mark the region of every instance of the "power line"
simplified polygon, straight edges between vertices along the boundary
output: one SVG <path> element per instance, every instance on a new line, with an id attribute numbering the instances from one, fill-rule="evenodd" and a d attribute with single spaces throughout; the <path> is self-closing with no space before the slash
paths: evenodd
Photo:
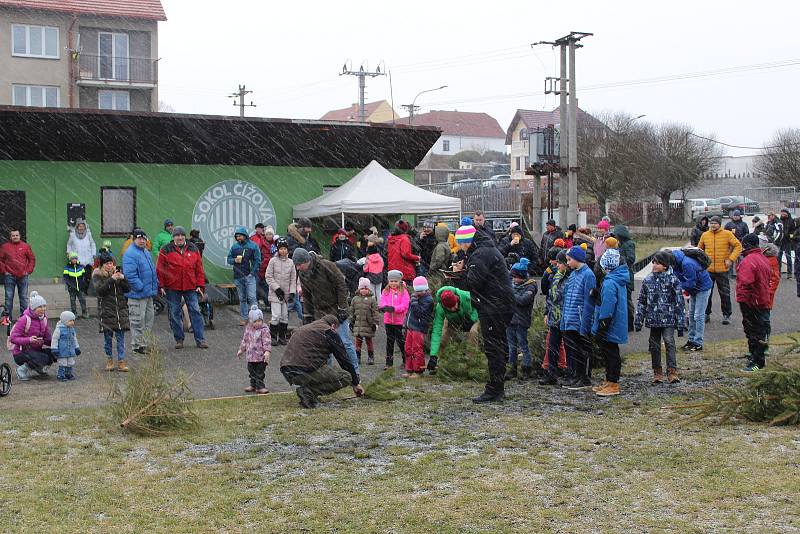
<path id="1" fill-rule="evenodd" d="M 800 145 L 800 142 L 786 143 L 782 145 L 768 146 L 757 147 L 749 146 L 745 146 L 726 143 L 715 139 L 706 137 L 690 132 L 687 133 L 690 135 L 709 141 L 722 145 L 733 148 L 745 149 L 754 150 L 766 150 L 783 148 L 789 146 Z"/>

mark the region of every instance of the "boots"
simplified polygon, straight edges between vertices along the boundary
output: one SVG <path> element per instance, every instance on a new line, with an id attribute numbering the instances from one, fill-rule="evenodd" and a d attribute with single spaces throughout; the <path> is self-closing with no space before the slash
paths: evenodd
<path id="1" fill-rule="evenodd" d="M 281 345 L 288 345 L 288 338 L 287 334 L 288 328 L 288 323 L 279 323 L 279 331 L 278 329 L 279 343 Z"/>
<path id="2" fill-rule="evenodd" d="M 430 356 L 427 366 L 427 371 L 428 369 L 429 374 L 433 375 L 436 374 L 437 370 L 438 362 L 438 356 Z"/>
<path id="3" fill-rule="evenodd" d="M 76 378 L 73 373 L 73 368 L 72 366 L 68 366 L 64 369 L 66 369 L 65 374 L 66 379 L 70 381 L 75 379 Z"/>
<path id="4" fill-rule="evenodd" d="M 360 365 L 362 362 L 362 353 L 360 350 L 356 352 L 357 360 Z"/>
<path id="5" fill-rule="evenodd" d="M 57 380 L 62 382 L 68 380 L 66 374 L 66 369 L 68 369 L 64 366 L 60 366 L 58 367 L 57 376 Z"/>
<path id="6" fill-rule="evenodd" d="M 620 390 L 619 383 L 615 382 L 607 382 L 604 388 L 596 392 L 596 396 L 597 395 L 602 397 L 615 396 L 620 394 Z"/>
<path id="7" fill-rule="evenodd" d="M 127 365 L 126 360 L 119 360 L 118 363 L 118 371 L 121 372 L 128 372 L 129 370 L 128 366 Z"/>
<path id="8" fill-rule="evenodd" d="M 386 359 L 384 369 L 385 370 L 393 368 L 393 356 L 387 356 Z"/>
<path id="9" fill-rule="evenodd" d="M 657 368 L 654 368 L 653 371 L 654 376 L 652 382 L 654 384 L 658 384 L 663 383 L 664 379 L 664 377 L 661 366 Z"/>
<path id="10" fill-rule="evenodd" d="M 26 381 L 30 380 L 29 374 L 30 370 L 26 363 L 17 367 L 16 371 L 18 378 L 22 381 Z"/>
<path id="11" fill-rule="evenodd" d="M 105 368 L 105 371 L 109 372 L 114 370 L 115 368 L 114 361 L 112 357 L 107 357 Z"/>
<path id="12" fill-rule="evenodd" d="M 374 365 L 374 352 L 369 352 L 368 354 L 367 365 Z"/>
<path id="13" fill-rule="evenodd" d="M 280 343 L 278 335 L 278 331 L 279 325 L 277 325 L 270 323 L 269 326 L 269 330 L 272 344 L 275 345 L 279 345 Z"/>
<path id="14" fill-rule="evenodd" d="M 599 385 L 592 387 L 592 391 L 596 392 L 596 393 L 604 389 L 610 383 L 606 380 L 603 380 Z"/>
<path id="15" fill-rule="evenodd" d="M 520 379 L 524 381 L 524 380 L 528 380 L 532 378 L 533 372 L 532 367 L 529 367 L 523 366 L 521 375 Z"/>
<path id="16" fill-rule="evenodd" d="M 677 372 L 677 369 L 673 368 L 668 368 L 667 371 L 668 382 L 671 384 L 677 383 L 681 382 Z"/>
<path id="17" fill-rule="evenodd" d="M 511 380 L 517 377 L 518 373 L 518 365 L 515 361 L 515 363 L 507 365 L 507 369 L 504 378 L 505 382 Z"/>

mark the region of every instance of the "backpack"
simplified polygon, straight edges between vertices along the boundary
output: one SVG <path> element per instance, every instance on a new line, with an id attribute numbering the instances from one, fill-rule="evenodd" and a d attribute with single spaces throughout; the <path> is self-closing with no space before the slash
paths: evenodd
<path id="1" fill-rule="evenodd" d="M 693 259 L 699 263 L 702 268 L 707 270 L 711 264 L 711 260 L 704 250 L 694 247 L 686 247 L 688 248 L 681 249 L 685 256 Z"/>
<path id="2" fill-rule="evenodd" d="M 21 316 L 26 320 L 26 322 L 24 330 L 24 334 L 27 335 L 30 329 L 32 322 L 31 318 L 26 315 Z M 6 341 L 6 346 L 7 350 L 12 351 L 16 345 L 11 342 L 10 334 L 9 334 Z"/>

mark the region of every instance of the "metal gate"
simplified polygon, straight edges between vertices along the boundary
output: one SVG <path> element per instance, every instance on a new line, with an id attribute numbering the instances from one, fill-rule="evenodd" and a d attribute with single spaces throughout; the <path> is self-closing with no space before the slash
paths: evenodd
<path id="1" fill-rule="evenodd" d="M 800 211 L 798 203 L 797 192 L 795 187 L 792 186 L 788 187 L 772 187 L 750 188 L 744 190 L 744 195 L 747 199 L 757 202 L 759 206 L 757 210 L 760 213 L 768 213 L 773 212 L 777 214 L 780 210 L 785 208 L 789 210 L 793 217 L 796 217 Z"/>

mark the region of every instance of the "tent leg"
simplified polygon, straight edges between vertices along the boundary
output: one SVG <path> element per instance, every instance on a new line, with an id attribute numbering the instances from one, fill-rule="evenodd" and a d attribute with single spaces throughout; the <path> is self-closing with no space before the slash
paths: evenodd
<path id="1" fill-rule="evenodd" d="M 341 217 L 341 228 L 344 228 L 345 224 L 345 216 L 344 212 L 342 212 Z"/>

